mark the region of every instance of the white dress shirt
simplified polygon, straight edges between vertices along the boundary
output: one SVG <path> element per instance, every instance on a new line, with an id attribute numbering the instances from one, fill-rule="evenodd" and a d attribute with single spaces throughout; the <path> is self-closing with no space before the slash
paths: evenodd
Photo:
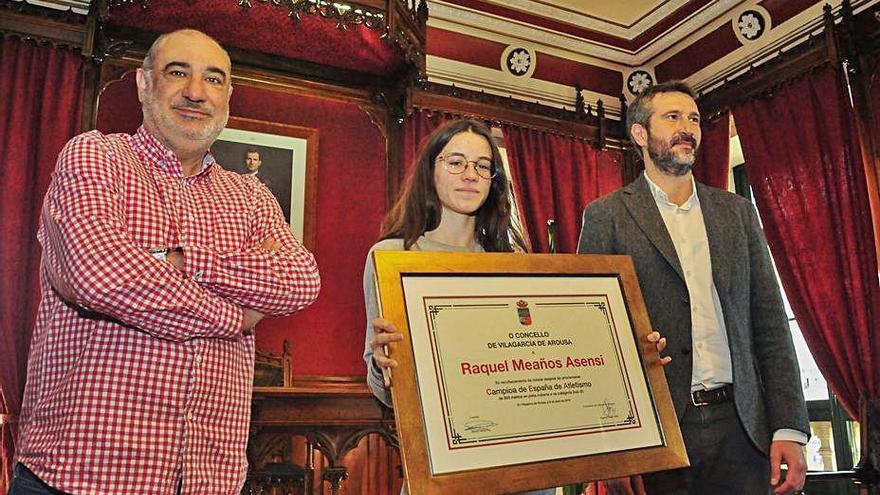
<path id="1" fill-rule="evenodd" d="M 689 198 L 680 206 L 670 201 L 667 195 L 646 175 L 649 186 L 667 230 L 671 238 L 680 263 L 689 294 L 692 325 L 692 344 L 693 356 L 692 391 L 714 389 L 732 383 L 732 364 L 723 313 L 712 275 L 712 268 L 707 235 L 700 204 L 694 184 Z"/>

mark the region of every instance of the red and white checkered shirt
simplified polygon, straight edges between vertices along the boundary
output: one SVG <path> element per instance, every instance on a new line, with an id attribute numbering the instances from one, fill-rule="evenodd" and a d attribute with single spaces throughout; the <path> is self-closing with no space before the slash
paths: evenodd
<path id="1" fill-rule="evenodd" d="M 313 302 L 321 285 L 313 256 L 293 237 L 272 194 L 255 179 L 224 170 L 207 154 L 201 173 L 185 178 L 175 154 L 142 128 L 134 135 L 89 132 L 73 138 L 62 152 L 43 206 L 39 239 L 43 247 L 41 270 L 41 302 L 30 351 L 17 458 L 45 482 L 61 491 L 82 494 L 175 494 L 181 478 L 183 494 L 235 494 L 241 489 L 247 469 L 246 451 L 254 359 L 254 335 L 240 332 L 243 306 L 273 316 L 292 313 Z M 164 247 L 182 247 L 186 261 L 182 272 L 150 254 Z M 275 251 L 260 249 L 262 242 L 270 236 L 283 246 Z"/>

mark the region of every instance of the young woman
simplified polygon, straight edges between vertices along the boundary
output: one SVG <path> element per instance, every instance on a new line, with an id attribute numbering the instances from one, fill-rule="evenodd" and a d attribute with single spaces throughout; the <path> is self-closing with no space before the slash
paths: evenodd
<path id="1" fill-rule="evenodd" d="M 416 160 L 415 167 L 406 182 L 400 198 L 383 222 L 381 240 L 370 249 L 375 250 L 409 250 L 463 252 L 501 252 L 526 251 L 524 240 L 512 225 L 509 196 L 509 183 L 490 131 L 484 124 L 473 120 L 455 120 L 446 123 L 434 131 L 426 140 Z M 384 382 L 382 368 L 396 368 L 397 362 L 385 354 L 385 345 L 401 341 L 402 337 L 390 322 L 380 318 L 374 280 L 375 276 L 371 256 L 367 256 L 364 272 L 364 290 L 367 321 L 364 359 L 368 368 L 367 381 L 374 395 L 386 405 L 392 406 L 389 384 Z M 666 344 L 655 331 L 649 339 L 661 350 Z M 553 495 L 555 488 L 527 493 L 534 495 Z"/>
<path id="2" fill-rule="evenodd" d="M 370 249 L 374 250 L 407 250 L 469 252 L 496 252 L 525 251 L 525 245 L 520 234 L 511 226 L 509 184 L 490 131 L 484 124 L 473 120 L 454 120 L 442 125 L 427 138 L 416 160 L 415 167 L 405 183 L 401 196 L 383 222 L 381 240 Z M 364 358 L 368 366 L 368 382 L 373 393 L 386 405 L 391 406 L 390 390 L 385 385 L 381 368 L 393 368 L 397 363 L 385 355 L 384 345 L 401 340 L 401 336 L 386 321 L 379 319 L 372 260 L 368 254 L 364 272 L 364 288 L 367 322 Z"/>

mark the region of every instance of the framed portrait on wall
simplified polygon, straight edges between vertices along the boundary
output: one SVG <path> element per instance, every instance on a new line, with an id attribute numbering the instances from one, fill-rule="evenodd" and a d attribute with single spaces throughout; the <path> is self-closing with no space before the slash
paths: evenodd
<path id="1" fill-rule="evenodd" d="M 295 237 L 310 249 L 314 249 L 318 134 L 317 129 L 230 116 L 228 124 L 211 148 L 211 152 L 224 169 L 244 175 L 253 175 L 265 185 L 275 197 Z"/>

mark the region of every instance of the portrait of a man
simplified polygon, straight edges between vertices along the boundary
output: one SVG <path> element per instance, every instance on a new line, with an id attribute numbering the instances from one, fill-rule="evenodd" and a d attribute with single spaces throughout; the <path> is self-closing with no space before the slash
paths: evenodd
<path id="1" fill-rule="evenodd" d="M 221 137 L 214 145 L 211 150 L 217 160 L 225 169 L 233 171 L 243 175 L 252 175 L 265 185 L 271 191 L 278 201 L 287 222 L 291 223 L 291 213 L 292 163 L 294 159 L 294 150 L 258 145 L 226 141 Z"/>

